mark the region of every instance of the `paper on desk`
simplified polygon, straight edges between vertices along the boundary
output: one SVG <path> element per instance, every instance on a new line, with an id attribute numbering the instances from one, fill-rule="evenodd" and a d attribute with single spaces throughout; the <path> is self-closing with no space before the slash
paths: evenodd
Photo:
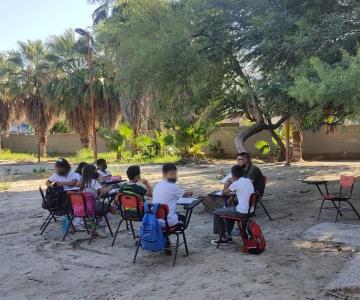
<path id="1" fill-rule="evenodd" d="M 197 200 L 198 199 L 192 198 L 180 198 L 177 200 L 177 204 L 183 204 L 181 205 L 190 204 Z"/>
<path id="2" fill-rule="evenodd" d="M 119 188 L 115 188 L 117 189 L 113 189 L 109 191 L 109 194 L 115 194 L 119 192 Z"/>

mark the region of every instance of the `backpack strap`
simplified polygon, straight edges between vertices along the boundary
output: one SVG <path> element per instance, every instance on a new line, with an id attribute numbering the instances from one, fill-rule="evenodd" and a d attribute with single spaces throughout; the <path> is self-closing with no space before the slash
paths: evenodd
<path id="1" fill-rule="evenodd" d="M 144 202 L 144 212 L 146 213 L 148 210 L 148 203 L 146 202 Z"/>
<path id="2" fill-rule="evenodd" d="M 159 208 L 159 203 L 155 203 L 154 205 L 153 203 L 152 212 L 152 213 L 156 216 L 158 208 Z"/>

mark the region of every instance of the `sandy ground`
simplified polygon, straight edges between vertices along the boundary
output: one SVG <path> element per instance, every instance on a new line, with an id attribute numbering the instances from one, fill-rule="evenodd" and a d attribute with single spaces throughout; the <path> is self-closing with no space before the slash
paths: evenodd
<path id="1" fill-rule="evenodd" d="M 77 233 L 63 243 L 61 224 L 51 224 L 42 237 L 39 228 L 46 214 L 42 207 L 37 187 L 45 181 L 35 176 L 32 171 L 36 165 L 10 165 L 0 164 L 0 176 L 10 167 L 12 172 L 17 169 L 22 172 L 15 176 L 9 190 L 0 192 L 0 299 L 208 299 L 333 299 L 324 289 L 331 278 L 354 254 L 349 248 L 325 242 L 308 242 L 301 240 L 301 234 L 311 226 L 320 222 L 332 222 L 335 216 L 333 210 L 325 211 L 320 221 L 316 220 L 320 204 L 318 192 L 314 187 L 303 184 L 301 180 L 310 176 L 336 179 L 341 174 L 359 174 L 360 162 L 309 162 L 286 167 L 273 164 L 266 164 L 259 166 L 270 179 L 264 200 L 274 220 L 270 222 L 260 208 L 255 219 L 261 225 L 268 244 L 266 251 L 261 257 L 241 254 L 241 242 L 238 236 L 235 244 L 217 250 L 209 243 L 212 238 L 212 216 L 204 211 L 202 207 L 197 208 L 187 232 L 190 256 L 184 256 L 184 249 L 180 249 L 176 267 L 172 267 L 171 258 L 158 254 L 140 253 L 137 264 L 131 262 L 134 251 L 134 242 L 129 234 L 120 232 L 115 246 L 110 248 L 111 238 L 98 238 L 88 247 L 86 233 Z M 200 195 L 221 188 L 216 177 L 221 167 L 230 168 L 230 161 L 220 164 L 180 168 L 180 185 Z M 144 176 L 154 183 L 159 179 L 161 165 L 147 165 L 142 167 Z M 340 222 L 359 223 L 349 211 Z M 359 188 L 354 189 L 354 205 L 359 209 Z M 125 166 L 111 167 L 124 176 Z M 45 164 L 40 166 L 50 170 L 52 165 Z M 330 184 L 331 188 L 338 188 L 335 181 Z"/>

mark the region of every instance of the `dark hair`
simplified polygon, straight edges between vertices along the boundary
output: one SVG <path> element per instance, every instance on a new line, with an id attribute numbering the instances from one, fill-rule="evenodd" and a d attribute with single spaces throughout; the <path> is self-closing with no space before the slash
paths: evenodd
<path id="1" fill-rule="evenodd" d="M 81 191 L 82 190 L 90 185 L 91 180 L 99 178 L 97 173 L 96 168 L 94 165 L 87 164 L 83 169 L 82 173 L 82 177 L 80 187 Z"/>
<path id="2" fill-rule="evenodd" d="M 249 162 L 250 160 L 250 154 L 247 152 L 240 152 L 242 153 L 238 153 L 237 157 L 242 156 L 240 157 L 245 157 Z"/>
<path id="3" fill-rule="evenodd" d="M 97 160 L 96 163 L 97 166 L 101 165 L 106 164 L 106 160 L 101 158 Z"/>
<path id="4" fill-rule="evenodd" d="M 57 168 L 61 168 L 66 169 L 67 173 L 68 172 L 71 170 L 71 166 L 69 162 L 65 159 L 63 158 L 59 158 L 55 163 L 55 167 Z"/>
<path id="5" fill-rule="evenodd" d="M 140 167 L 136 165 L 132 165 L 134 166 L 130 166 L 127 170 L 126 173 L 129 180 L 134 180 L 136 176 L 140 175 Z"/>
<path id="6" fill-rule="evenodd" d="M 163 165 L 162 172 L 165 174 L 169 173 L 171 171 L 176 171 L 177 169 L 176 165 L 173 163 L 167 163 Z"/>
<path id="7" fill-rule="evenodd" d="M 234 165 L 231 169 L 231 173 L 233 177 L 237 178 L 241 178 L 243 175 L 244 174 L 243 169 L 242 167 L 238 165 Z"/>
<path id="8" fill-rule="evenodd" d="M 80 162 L 76 170 L 74 171 L 77 173 L 81 175 L 82 175 L 82 172 L 84 168 L 87 164 L 86 162 Z"/>

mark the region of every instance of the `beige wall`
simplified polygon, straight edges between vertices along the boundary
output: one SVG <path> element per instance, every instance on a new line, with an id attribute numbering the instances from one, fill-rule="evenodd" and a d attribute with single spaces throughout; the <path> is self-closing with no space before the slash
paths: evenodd
<path id="1" fill-rule="evenodd" d="M 327 133 L 325 128 L 315 132 L 309 131 L 303 132 L 303 153 L 305 159 L 360 159 L 360 125 L 353 125 L 351 126 L 338 126 L 336 130 L 331 133 Z M 222 147 L 224 151 L 224 157 L 234 157 L 236 153 L 234 142 L 236 135 L 244 129 L 236 126 L 228 126 L 215 129 L 210 135 L 210 144 L 216 145 L 220 141 Z M 80 140 L 77 134 L 56 134 L 49 135 L 47 149 L 49 153 L 58 153 L 69 154 L 77 152 L 81 147 Z M 30 135 L 12 135 L 2 137 L 2 147 L 7 148 L 15 152 L 36 153 L 37 149 L 36 136 Z M 255 147 L 255 143 L 260 140 L 266 140 L 270 141 L 271 137 L 267 131 L 262 131 L 247 140 L 246 144 L 249 151 L 255 155 L 260 155 L 259 151 Z M 108 151 L 104 140 L 98 137 L 98 152 L 104 152 Z"/>
<path id="2" fill-rule="evenodd" d="M 303 131 L 303 155 L 305 159 L 360 159 L 360 125 L 352 125 L 350 126 L 337 126 L 335 132 L 327 133 L 326 128 L 323 128 L 319 131 Z M 224 150 L 224 157 L 233 157 L 236 155 L 236 151 L 234 143 L 235 136 L 243 130 L 243 128 L 235 126 L 230 126 L 228 127 L 221 127 L 214 130 L 210 135 L 210 144 L 216 145 L 220 140 L 221 146 Z M 255 147 L 255 143 L 260 140 L 271 140 L 270 133 L 263 131 L 248 139 L 246 143 L 248 150 L 256 156 L 260 154 L 258 150 Z"/>
<path id="3" fill-rule="evenodd" d="M 76 134 L 52 134 L 48 136 L 47 153 L 71 154 L 75 153 L 81 149 L 80 137 Z M 14 152 L 29 153 L 37 153 L 37 140 L 36 136 L 32 135 L 11 135 L 7 136 L 2 136 L 2 147 L 9 149 Z M 97 138 L 98 152 L 104 152 L 108 151 L 105 143 L 103 139 L 98 136 Z"/>

